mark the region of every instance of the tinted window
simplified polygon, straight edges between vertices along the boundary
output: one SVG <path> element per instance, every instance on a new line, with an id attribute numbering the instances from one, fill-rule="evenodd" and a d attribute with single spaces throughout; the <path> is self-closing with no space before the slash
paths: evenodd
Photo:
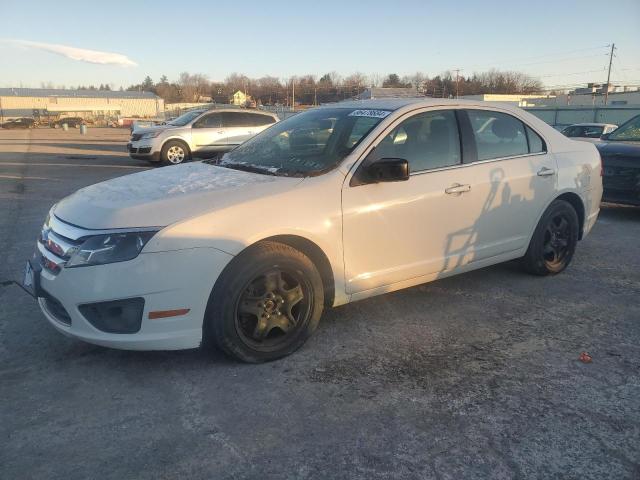
<path id="1" fill-rule="evenodd" d="M 399 125 L 376 147 L 375 154 L 376 158 L 400 158 L 405 159 L 409 162 L 410 172 L 415 172 L 455 165 L 461 163 L 460 142 L 456 119 L 453 111 L 444 110 L 424 113 L 416 115 L 406 120 Z"/>
<path id="2" fill-rule="evenodd" d="M 250 125 L 257 126 L 262 126 L 271 124 L 275 123 L 275 119 L 271 116 L 259 114 L 249 114 Z"/>
<path id="3" fill-rule="evenodd" d="M 227 128 L 248 126 L 247 114 L 240 112 L 222 112 L 222 118 L 223 126 Z"/>
<path id="4" fill-rule="evenodd" d="M 529 150 L 524 126 L 521 121 L 509 115 L 497 112 L 481 110 L 467 110 L 477 145 L 478 160 L 485 160 L 527 154 Z"/>
<path id="5" fill-rule="evenodd" d="M 528 138 L 529 144 L 529 153 L 538 153 L 545 152 L 546 150 L 545 144 L 541 137 L 535 132 L 530 128 L 526 125 L 526 130 Z"/>

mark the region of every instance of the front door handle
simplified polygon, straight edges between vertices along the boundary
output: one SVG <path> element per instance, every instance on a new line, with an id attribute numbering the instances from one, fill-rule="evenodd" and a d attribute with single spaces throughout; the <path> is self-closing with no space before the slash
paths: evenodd
<path id="1" fill-rule="evenodd" d="M 462 193 L 469 192 L 471 189 L 471 185 L 467 184 L 462 184 L 456 183 L 452 185 L 452 186 L 445 189 L 445 193 L 448 194 L 457 195 L 461 195 Z"/>
<path id="2" fill-rule="evenodd" d="M 546 167 L 542 167 L 537 173 L 537 175 L 543 177 L 547 176 L 551 176 L 555 174 L 555 170 Z"/>

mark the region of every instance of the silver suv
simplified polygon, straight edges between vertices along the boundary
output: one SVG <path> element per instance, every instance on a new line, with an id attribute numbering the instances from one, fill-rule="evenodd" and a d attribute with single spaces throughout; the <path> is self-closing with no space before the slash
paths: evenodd
<path id="1" fill-rule="evenodd" d="M 162 125 L 134 130 L 127 147 L 130 157 L 169 165 L 181 163 L 193 157 L 211 157 L 227 152 L 278 121 L 278 117 L 274 114 L 264 111 L 233 109 L 218 109 L 216 110 L 196 110 L 190 111 Z"/>

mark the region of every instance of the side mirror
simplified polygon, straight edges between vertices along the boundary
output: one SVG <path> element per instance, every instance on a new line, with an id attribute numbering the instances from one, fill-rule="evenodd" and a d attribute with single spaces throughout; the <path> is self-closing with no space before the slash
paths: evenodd
<path id="1" fill-rule="evenodd" d="M 608 140 L 611 132 L 609 133 L 607 133 L 600 136 L 601 141 L 602 140 L 606 140 L 604 141 Z"/>
<path id="2" fill-rule="evenodd" d="M 350 186 L 355 186 L 374 183 L 389 182 L 405 181 L 409 180 L 409 165 L 407 160 L 398 158 L 382 158 L 384 159 L 375 160 L 371 162 L 366 162 L 358 168 L 358 170 L 350 182 Z"/>

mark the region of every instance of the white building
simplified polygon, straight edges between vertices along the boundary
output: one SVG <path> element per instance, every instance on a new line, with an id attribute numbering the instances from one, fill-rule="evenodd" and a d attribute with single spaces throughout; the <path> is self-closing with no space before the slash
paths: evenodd
<path id="1" fill-rule="evenodd" d="M 603 106 L 605 99 L 604 93 L 597 93 L 577 93 L 563 94 L 552 97 L 533 99 L 529 102 L 536 106 Z M 608 94 L 607 103 L 608 106 L 640 106 L 640 91 L 613 91 Z"/>
<path id="2" fill-rule="evenodd" d="M 467 100 L 494 102 L 504 102 L 512 105 L 521 107 L 532 106 L 532 102 L 538 101 L 542 99 L 553 99 L 555 96 L 546 96 L 542 97 L 538 94 L 480 94 L 476 95 L 468 95 L 460 96 L 460 98 Z"/>
<path id="3" fill-rule="evenodd" d="M 123 116 L 127 117 L 136 116 L 144 118 L 159 116 L 164 110 L 164 100 L 151 92 L 82 90 L 49 89 L 15 88 L 0 88 L 0 117 L 5 119 L 19 117 L 46 116 L 75 116 L 86 117 L 96 115 Z"/>

